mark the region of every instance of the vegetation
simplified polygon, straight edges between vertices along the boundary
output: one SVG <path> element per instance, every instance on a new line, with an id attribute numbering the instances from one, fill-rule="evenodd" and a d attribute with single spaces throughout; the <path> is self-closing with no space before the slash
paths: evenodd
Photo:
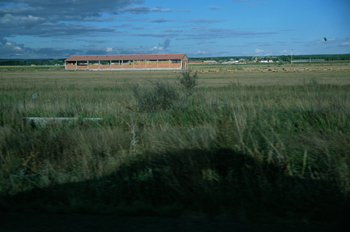
<path id="1" fill-rule="evenodd" d="M 155 113 L 161 110 L 165 110 L 171 108 L 176 100 L 178 100 L 179 96 L 175 86 L 169 83 L 159 81 L 151 84 L 154 86 L 145 86 L 141 87 L 137 84 L 132 85 L 132 90 L 137 103 L 138 109 L 142 111 Z"/>
<path id="2" fill-rule="evenodd" d="M 26 210 L 52 212 L 116 213 L 126 215 L 178 215 L 184 210 L 200 211 L 212 215 L 229 215 L 241 220 L 273 220 L 280 217 L 296 219 L 330 221 L 341 220 L 349 206 L 350 176 L 350 87 L 347 76 L 341 71 L 333 71 L 335 81 L 311 76 L 309 72 L 280 74 L 279 79 L 270 73 L 241 74 L 246 80 L 220 73 L 214 78 L 191 73 L 183 73 L 179 83 L 175 73 L 165 72 L 87 72 L 51 72 L 41 71 L 24 77 L 22 72 L 1 72 L 0 92 L 0 211 Z M 44 126 L 23 122 L 22 117 L 74 117 L 78 119 L 71 123 L 50 123 Z M 83 121 L 83 117 L 102 117 L 104 121 L 92 122 Z M 318 72 L 314 76 L 330 75 L 328 71 Z M 35 99 L 30 98 L 33 92 L 39 92 L 39 97 Z M 62 81 L 53 76 L 46 79 L 48 75 L 61 75 Z M 188 88 L 191 93 L 181 97 Z M 271 78 L 275 84 L 266 85 Z"/>
<path id="3" fill-rule="evenodd" d="M 42 65 L 64 65 L 64 60 L 66 59 L 0 59 L 0 65 L 3 66 L 19 66 Z"/>
<path id="4" fill-rule="evenodd" d="M 291 58 L 291 54 L 287 54 L 289 55 L 271 56 L 247 56 L 219 57 L 202 57 L 190 58 L 190 61 L 195 60 L 216 60 L 217 62 L 222 61 L 239 60 L 241 59 L 245 61 L 252 61 L 256 58 L 259 60 L 271 60 L 278 61 L 280 60 L 286 62 L 290 62 Z M 350 54 L 330 54 L 310 55 L 297 55 L 293 54 L 293 59 L 323 59 L 326 61 L 346 61 L 350 60 Z"/>
<path id="5" fill-rule="evenodd" d="M 192 95 L 195 88 L 198 84 L 198 76 L 196 71 L 192 76 L 191 74 L 191 70 L 189 70 L 189 71 L 181 73 L 182 77 L 179 77 L 180 83 L 185 89 L 188 96 Z"/>

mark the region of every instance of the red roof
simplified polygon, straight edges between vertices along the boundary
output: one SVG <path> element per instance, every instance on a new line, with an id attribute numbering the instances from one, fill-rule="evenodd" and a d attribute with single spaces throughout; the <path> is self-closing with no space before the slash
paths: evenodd
<path id="1" fill-rule="evenodd" d="M 182 59 L 187 55 L 185 54 L 134 54 L 132 55 L 73 55 L 66 59 L 66 61 L 89 61 L 108 60 L 158 60 L 181 59 Z"/>

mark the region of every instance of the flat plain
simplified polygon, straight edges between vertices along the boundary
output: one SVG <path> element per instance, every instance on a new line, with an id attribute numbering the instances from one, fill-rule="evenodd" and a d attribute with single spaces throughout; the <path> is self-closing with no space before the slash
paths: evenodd
<path id="1" fill-rule="evenodd" d="M 0 176 L 0 210 L 6 212 L 32 211 L 36 212 L 106 214 L 129 215 L 178 216 L 190 211 L 216 217 L 232 218 L 239 221 L 275 221 L 345 223 L 343 215 L 349 209 L 350 173 L 350 62 L 324 62 L 312 64 L 191 65 L 189 71 L 66 71 L 62 68 L 0 67 Z M 71 117 L 77 119 L 72 123 L 53 123 L 43 126 L 24 122 L 22 117 Z M 181 84 L 181 79 L 194 77 L 195 73 L 199 77 L 194 88 Z M 82 120 L 86 117 L 104 118 L 98 122 L 87 122 Z"/>
<path id="2" fill-rule="evenodd" d="M 239 82 L 244 85 L 303 85 L 305 81 L 315 78 L 322 84 L 333 84 L 344 85 L 350 83 L 349 76 L 350 64 L 346 62 L 324 62 L 326 63 L 308 64 L 280 65 L 272 64 L 240 65 L 191 65 L 190 69 L 199 73 L 201 87 L 220 87 Z M 58 68 L 54 66 L 48 69 L 41 69 L 29 67 L 14 67 L 8 66 L 0 68 L 2 86 L 12 85 L 18 88 L 23 87 L 27 87 L 40 88 L 44 86 L 61 87 L 110 87 L 117 84 L 142 83 L 157 80 L 162 80 L 175 81 L 181 71 L 82 71 L 64 71 L 63 68 Z"/>

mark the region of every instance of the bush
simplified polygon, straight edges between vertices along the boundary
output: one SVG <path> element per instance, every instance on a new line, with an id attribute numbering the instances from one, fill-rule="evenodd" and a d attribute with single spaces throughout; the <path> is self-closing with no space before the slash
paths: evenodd
<path id="1" fill-rule="evenodd" d="M 155 82 L 150 86 L 145 87 L 141 87 L 137 84 L 132 86 L 132 90 L 135 98 L 137 102 L 137 105 L 140 111 L 151 112 L 156 112 L 160 110 L 164 110 L 168 109 L 172 107 L 175 101 L 179 100 L 179 95 L 175 86 L 167 82 L 163 82 L 159 81 L 160 82 Z"/>
<path id="2" fill-rule="evenodd" d="M 133 93 L 137 103 L 138 110 L 146 112 L 157 112 L 160 110 L 165 110 L 171 108 L 180 98 L 179 92 L 174 83 L 158 81 L 159 82 L 151 82 L 151 85 L 141 87 L 137 84 L 132 85 L 131 89 Z M 187 97 L 192 95 L 195 87 L 198 85 L 198 76 L 196 71 L 193 75 L 190 70 L 182 73 L 182 77 L 179 76 L 180 84 L 185 88 L 186 92 L 185 96 Z"/>
<path id="3" fill-rule="evenodd" d="M 182 73 L 181 72 L 182 77 L 179 77 L 180 81 L 180 83 L 184 88 L 185 86 L 186 91 L 188 96 L 193 94 L 194 89 L 198 84 L 198 77 L 197 72 L 191 75 L 191 70 L 187 71 L 186 71 Z"/>

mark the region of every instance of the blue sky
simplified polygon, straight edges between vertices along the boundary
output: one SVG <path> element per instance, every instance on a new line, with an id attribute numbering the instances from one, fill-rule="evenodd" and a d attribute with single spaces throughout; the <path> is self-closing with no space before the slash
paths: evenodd
<path id="1" fill-rule="evenodd" d="M 350 53 L 350 0 L 275 0 L 258 1 L 252 0 L 218 0 L 214 1 L 206 0 L 198 1 L 178 0 L 174 1 L 138 0 L 62 0 L 58 1 L 44 0 L 0 0 L 0 58 L 65 58 L 71 55 L 100 54 L 133 54 L 156 53 L 185 53 L 190 57 L 243 56 L 287 55 L 294 54 L 341 54 Z"/>

